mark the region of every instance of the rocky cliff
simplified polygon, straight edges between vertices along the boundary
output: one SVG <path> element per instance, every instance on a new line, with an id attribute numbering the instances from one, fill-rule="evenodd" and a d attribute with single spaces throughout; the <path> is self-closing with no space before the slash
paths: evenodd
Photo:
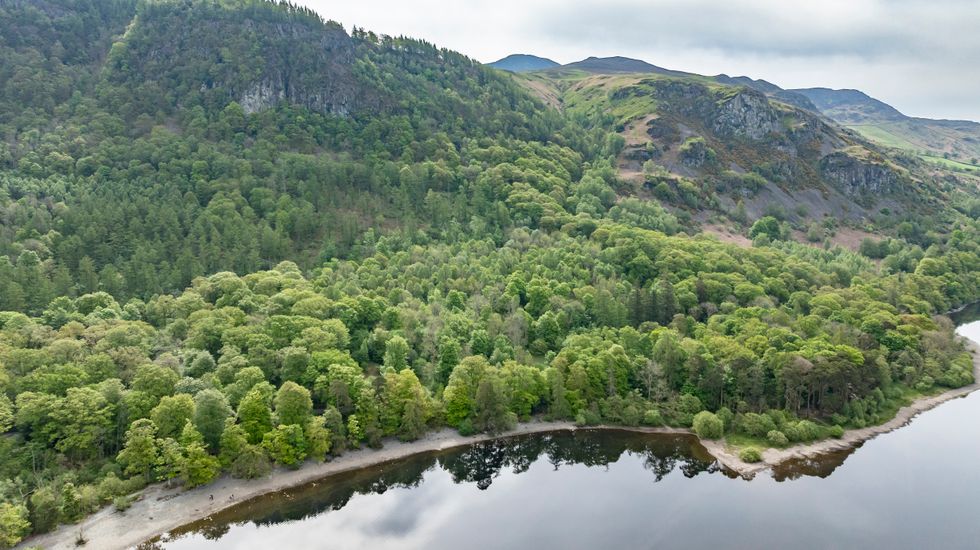
<path id="1" fill-rule="evenodd" d="M 123 39 L 114 46 L 108 63 L 110 82 L 140 86 L 151 101 L 157 89 L 167 89 L 182 106 L 197 103 L 220 108 L 229 101 L 238 101 L 246 112 L 252 113 L 285 102 L 327 114 L 346 116 L 373 98 L 358 94 L 358 83 L 353 69 L 356 57 L 356 43 L 341 27 L 305 13 L 291 12 L 271 18 L 268 12 L 250 12 L 211 8 L 204 4 L 195 4 L 192 9 L 184 5 L 167 3 L 147 6 L 130 27 Z"/>
<path id="2" fill-rule="evenodd" d="M 711 127 L 719 135 L 729 137 L 745 137 L 755 140 L 759 140 L 776 131 L 779 124 L 779 119 L 775 110 L 770 104 L 765 95 L 757 91 L 749 89 L 745 89 L 724 100 L 711 114 Z"/>
<path id="3" fill-rule="evenodd" d="M 900 180 L 898 173 L 891 167 L 886 164 L 858 158 L 845 152 L 836 152 L 822 158 L 820 162 L 820 170 L 823 177 L 832 182 L 846 194 L 853 197 L 877 195 L 891 193 L 898 189 Z"/>

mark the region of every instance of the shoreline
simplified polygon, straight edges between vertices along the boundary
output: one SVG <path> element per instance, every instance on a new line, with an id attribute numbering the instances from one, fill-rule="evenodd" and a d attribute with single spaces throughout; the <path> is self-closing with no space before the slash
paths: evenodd
<path id="1" fill-rule="evenodd" d="M 980 388 L 980 345 L 967 339 L 967 348 L 973 355 L 975 383 L 917 400 L 899 409 L 894 418 L 880 425 L 846 431 L 840 439 L 828 439 L 781 449 L 765 449 L 760 463 L 746 463 L 722 440 L 703 440 L 687 428 L 614 426 L 608 425 L 578 427 L 574 423 L 537 421 L 520 424 L 513 430 L 497 435 L 482 434 L 463 436 L 449 427 L 434 431 L 413 442 L 387 440 L 381 449 L 362 448 L 348 452 L 328 462 L 306 464 L 295 470 L 277 468 L 268 476 L 255 480 L 239 480 L 225 474 L 210 484 L 189 490 L 178 487 L 168 488 L 162 483 L 149 485 L 127 511 L 119 513 L 110 504 L 77 524 L 63 525 L 49 533 L 24 539 L 16 548 L 38 547 L 55 550 L 77 549 L 75 542 L 81 532 L 86 540 L 84 548 L 115 549 L 130 548 L 180 527 L 256 497 L 308 483 L 333 475 L 397 460 L 422 453 L 445 450 L 500 438 L 554 432 L 597 429 L 610 429 L 650 434 L 683 434 L 693 436 L 720 465 L 746 479 L 790 459 L 809 458 L 832 451 L 847 449 L 908 424 L 914 417 L 949 400 L 965 396 Z"/>

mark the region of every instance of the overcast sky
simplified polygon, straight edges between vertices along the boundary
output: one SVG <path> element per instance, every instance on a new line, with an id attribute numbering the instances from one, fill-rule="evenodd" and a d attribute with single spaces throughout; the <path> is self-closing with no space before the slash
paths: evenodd
<path id="1" fill-rule="evenodd" d="M 354 1 L 298 0 L 328 18 L 342 23 L 348 32 L 353 25 L 380 33 L 420 38 L 461 52 L 485 63 L 513 53 L 531 53 L 565 63 L 591 56 L 621 55 L 638 58 L 663 67 L 711 75 L 722 73 L 763 78 L 785 88 L 808 87 L 857 88 L 913 116 L 980 120 L 980 2 L 976 0 L 676 0 L 500 0 L 360 0 Z"/>

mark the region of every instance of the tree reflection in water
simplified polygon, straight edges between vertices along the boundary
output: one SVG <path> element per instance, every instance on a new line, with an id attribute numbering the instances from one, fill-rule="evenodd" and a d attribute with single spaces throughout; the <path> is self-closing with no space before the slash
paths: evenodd
<path id="1" fill-rule="evenodd" d="M 482 490 L 488 490 L 494 481 L 506 468 L 516 474 L 524 473 L 537 461 L 547 461 L 556 471 L 564 466 L 581 465 L 606 468 L 617 461 L 626 453 L 643 457 L 644 468 L 652 472 L 652 482 L 659 482 L 676 469 L 689 478 L 704 472 L 717 472 L 719 468 L 691 437 L 641 434 L 612 430 L 581 430 L 571 433 L 559 433 L 516 437 L 478 443 L 458 449 L 425 454 L 334 476 L 299 487 L 256 498 L 172 532 L 171 538 L 195 532 L 210 540 L 220 539 L 233 524 L 247 522 L 264 525 L 300 520 L 342 508 L 357 494 L 382 494 L 393 488 L 415 488 L 422 483 L 426 472 L 437 468 L 448 472 L 455 483 L 472 483 Z"/>

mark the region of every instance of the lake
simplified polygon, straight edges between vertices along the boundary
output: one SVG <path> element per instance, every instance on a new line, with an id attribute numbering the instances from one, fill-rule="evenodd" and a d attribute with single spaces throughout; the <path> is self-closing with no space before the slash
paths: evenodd
<path id="1" fill-rule="evenodd" d="M 521 437 L 419 456 L 326 479 L 318 483 L 255 499 L 182 529 L 159 546 L 169 549 L 353 549 L 424 548 L 428 550 L 522 548 L 547 549 L 614 548 L 979 548 L 980 536 L 980 424 L 980 392 L 923 413 L 907 426 L 869 441 L 856 449 L 789 464 L 746 481 L 721 470 L 693 437 L 633 434 L 619 431 L 585 431 Z M 980 307 L 958 313 L 959 333 L 980 342 L 980 321 L 965 322 L 980 316 Z"/>

